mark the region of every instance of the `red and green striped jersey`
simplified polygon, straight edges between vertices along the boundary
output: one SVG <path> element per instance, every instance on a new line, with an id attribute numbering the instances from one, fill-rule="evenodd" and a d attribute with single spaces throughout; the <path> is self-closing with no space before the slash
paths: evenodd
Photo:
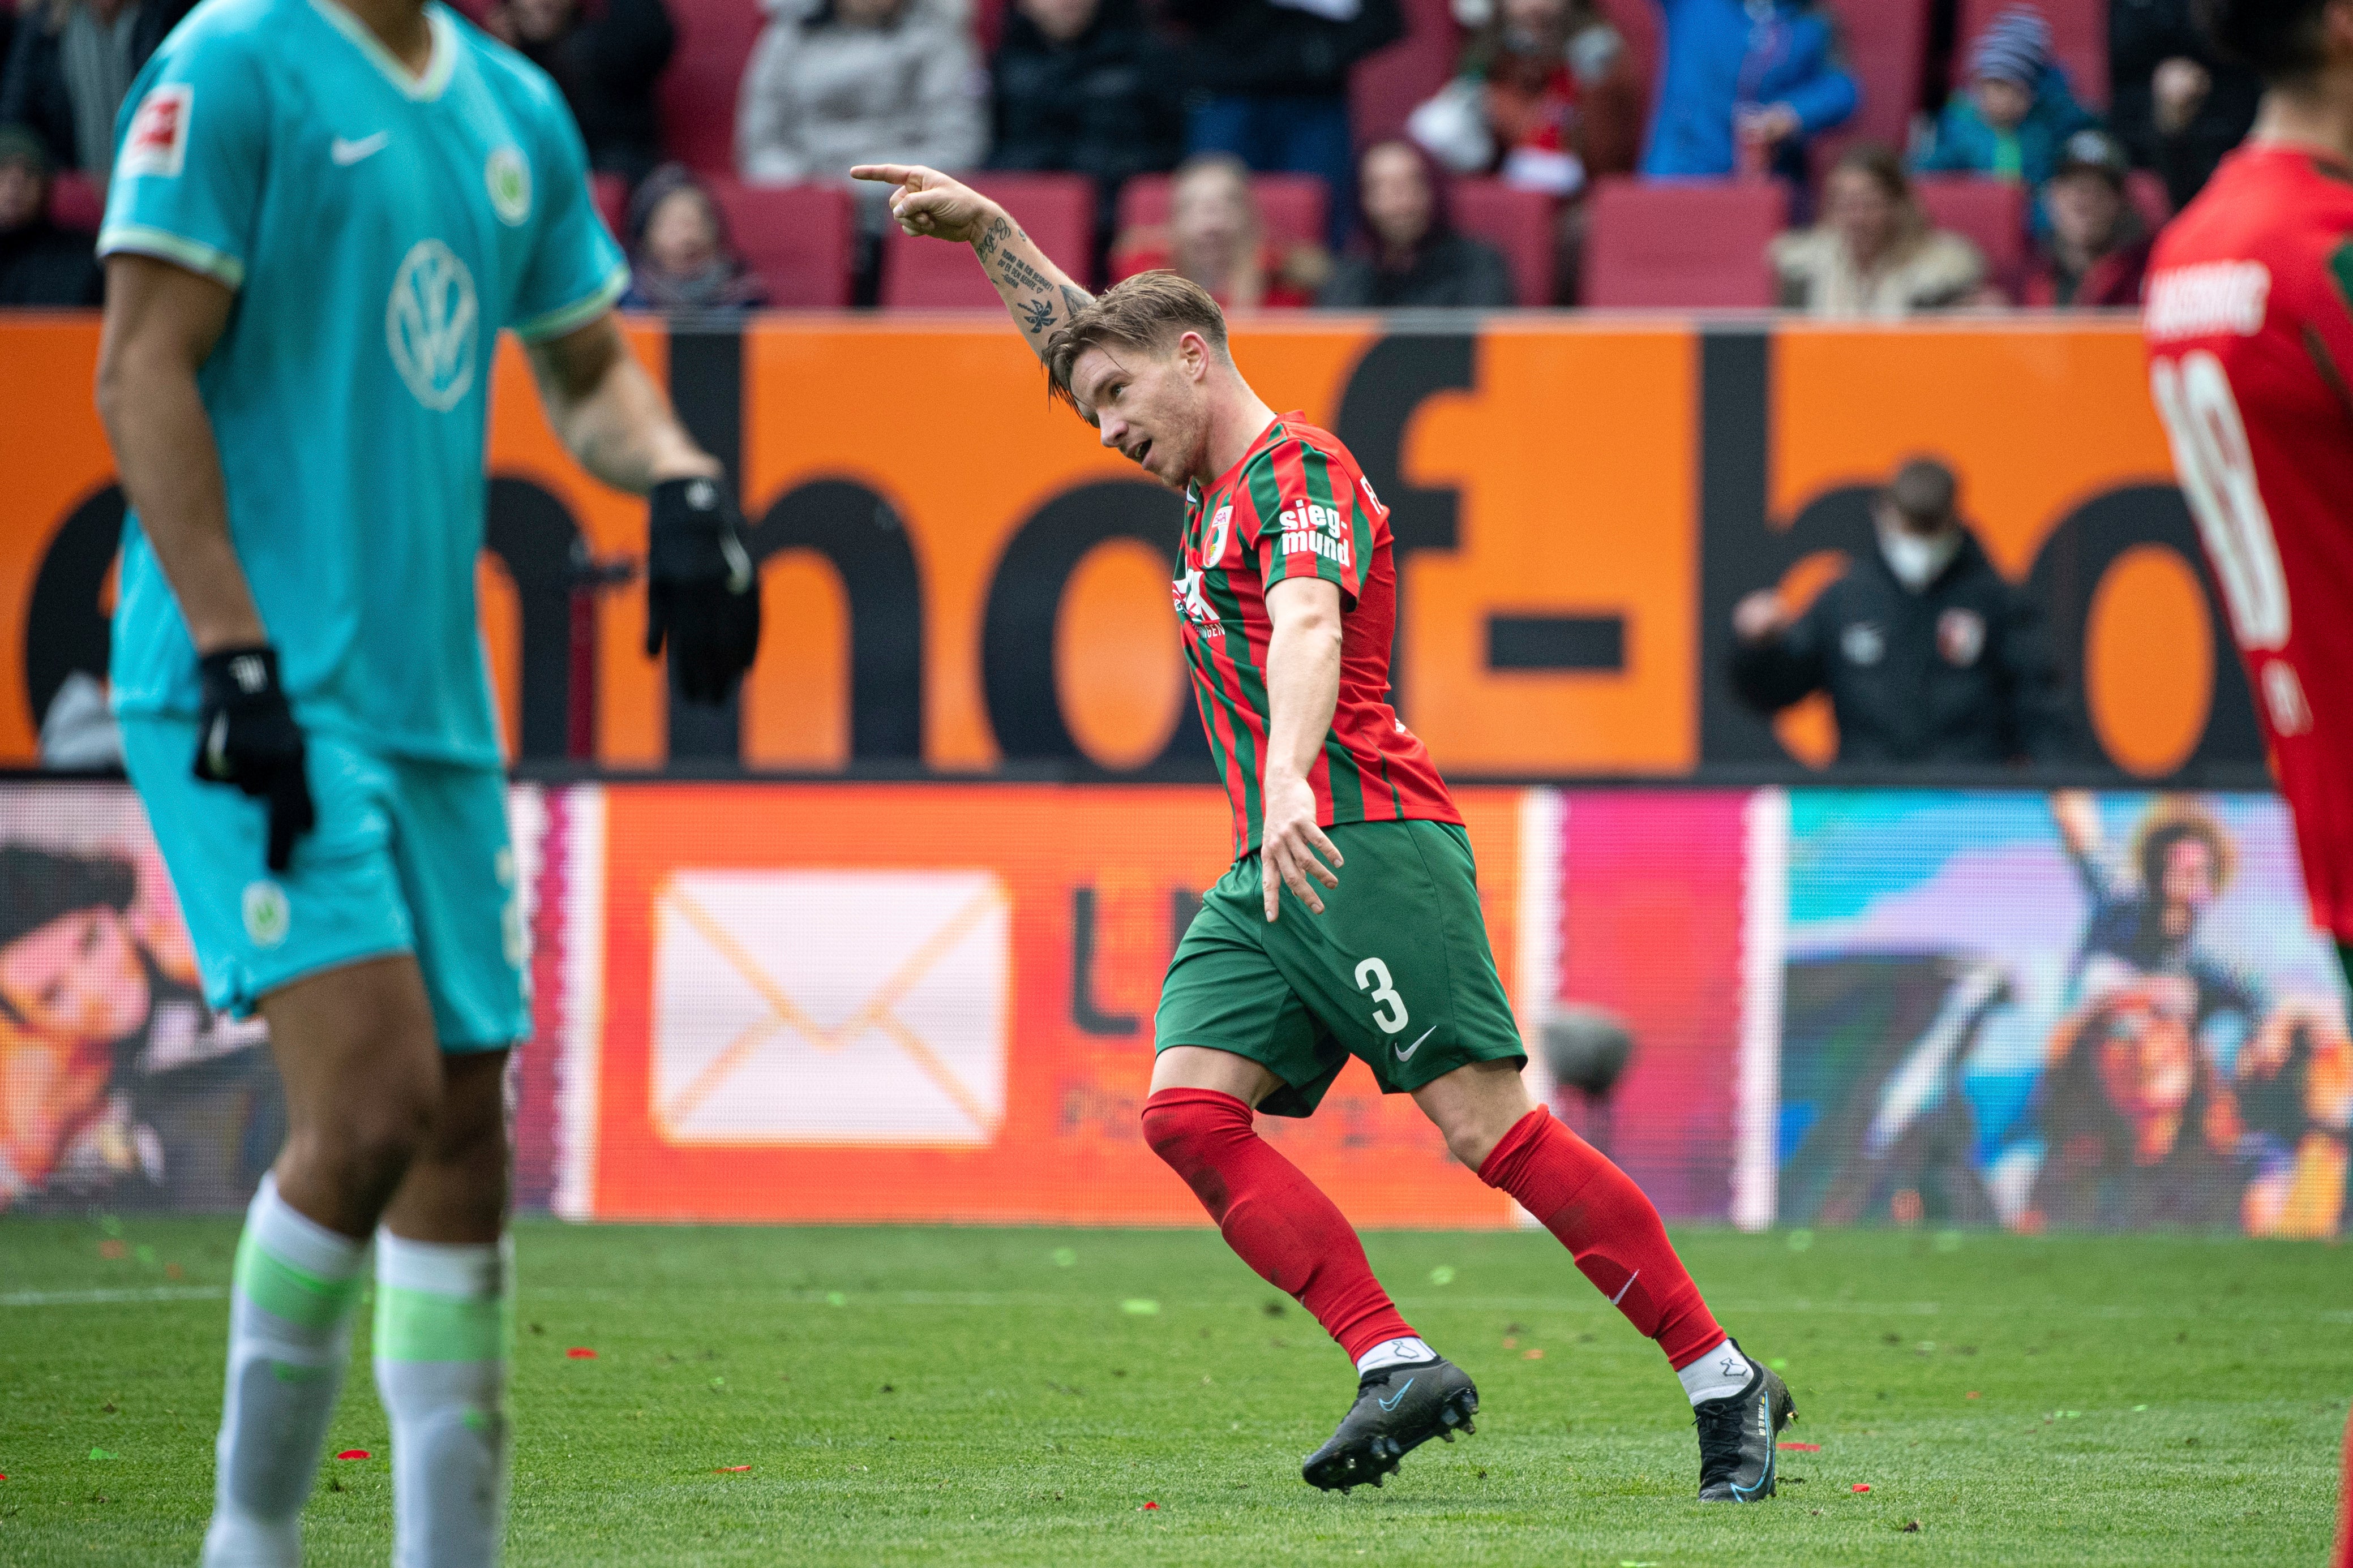
<path id="1" fill-rule="evenodd" d="M 1172 585 L 1196 694 L 1210 745 L 1232 802 L 1237 857 L 1256 849 L 1262 831 L 1262 782 L 1271 710 L 1263 671 L 1271 626 L 1265 602 L 1266 589 L 1287 577 L 1314 575 L 1338 584 L 1343 605 L 1342 665 L 1334 722 L 1310 775 L 1321 826 L 1409 819 L 1453 823 L 1461 821 L 1429 752 L 1386 700 L 1396 615 L 1396 580 L 1388 515 L 1346 448 L 1331 435 L 1288 413 L 1270 425 L 1242 458 L 1206 489 L 1197 484 L 1189 493 L 1178 574 Z"/>

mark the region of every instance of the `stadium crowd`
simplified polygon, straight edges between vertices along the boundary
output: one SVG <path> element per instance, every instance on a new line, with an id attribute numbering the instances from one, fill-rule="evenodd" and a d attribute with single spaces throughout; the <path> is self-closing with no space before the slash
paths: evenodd
<path id="1" fill-rule="evenodd" d="M 2194 194 L 2253 121 L 2258 84 L 2199 38 L 2186 0 L 456 0 L 457 7 L 551 73 L 583 131 L 606 214 L 633 261 L 632 308 L 673 312 L 806 306 L 976 304 L 970 282 L 899 262 L 877 185 L 854 192 L 842 174 L 853 161 L 922 163 L 979 178 L 1079 270 L 1101 281 L 1162 266 L 1186 273 L 1232 307 L 1777 306 L 1825 317 L 1894 316 L 1949 308 L 2135 306 L 2155 227 Z M 139 68 L 191 0 L 0 0 L 0 306 L 84 306 L 100 287 L 90 257 L 120 106 Z"/>

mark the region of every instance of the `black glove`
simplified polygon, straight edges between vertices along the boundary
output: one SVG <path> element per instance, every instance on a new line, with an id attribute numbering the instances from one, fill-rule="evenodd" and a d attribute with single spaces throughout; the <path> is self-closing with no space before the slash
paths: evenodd
<path id="1" fill-rule="evenodd" d="M 288 868 L 296 839 L 316 825 L 316 812 L 305 773 L 305 741 L 279 682 L 278 657 L 273 647 L 263 646 L 220 650 L 200 659 L 202 694 L 198 725 L 199 743 L 192 772 L 202 782 L 233 784 L 248 796 L 266 801 L 269 812 L 267 865 L 274 872 Z"/>
<path id="2" fill-rule="evenodd" d="M 707 478 L 661 481 L 651 490 L 648 588 L 647 655 L 659 655 L 667 637 L 678 688 L 691 701 L 722 703 L 756 655 L 761 627 L 761 593 L 758 574 L 747 546 L 743 518 L 723 483 Z"/>

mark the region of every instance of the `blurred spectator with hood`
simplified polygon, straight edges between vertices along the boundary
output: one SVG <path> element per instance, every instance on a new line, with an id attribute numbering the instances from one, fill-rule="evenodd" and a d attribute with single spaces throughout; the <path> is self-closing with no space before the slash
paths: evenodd
<path id="1" fill-rule="evenodd" d="M 2070 308 L 2137 308 L 2141 304 L 2154 236 L 2147 232 L 2126 193 L 2127 155 L 2122 142 L 2103 129 L 2086 128 L 2069 138 L 2044 195 L 2051 226 L 2024 283 L 2020 302 L 2028 306 Z"/>
<path id="2" fill-rule="evenodd" d="M 904 163 L 960 174 L 979 166 L 987 148 L 986 79 L 964 6 L 955 0 L 764 0 L 771 17 L 750 56 L 738 102 L 738 170 L 746 181 L 780 184 L 839 179 L 857 163 Z M 853 186 L 880 224 L 891 187 L 867 183 Z"/>
<path id="3" fill-rule="evenodd" d="M 1405 29 L 1398 0 L 1168 0 L 1164 13 L 1189 34 L 1179 79 L 1187 93 L 1188 153 L 1231 153 L 1254 172 L 1318 174 L 1330 188 L 1328 246 L 1335 248 L 1345 241 L 1353 208 L 1353 143 L 1348 95 L 1351 68 L 1368 55 L 1403 37 Z"/>
<path id="4" fill-rule="evenodd" d="M 1074 173 L 1097 183 L 1097 236 L 1108 240 L 1119 190 L 1131 175 L 1173 169 L 1184 151 L 1184 116 L 1172 56 L 1144 23 L 1134 0 L 1015 0 L 993 62 L 990 168 L 1028 173 Z"/>
<path id="5" fill-rule="evenodd" d="M 1883 145 L 1865 142 L 1847 150 L 1825 181 L 1821 219 L 1812 228 L 1787 231 L 1771 241 L 1767 258 L 1777 276 L 1780 306 L 1831 319 L 1893 318 L 1987 300 L 1987 264 L 1974 245 L 1960 236 L 1933 228 L 1895 153 Z"/>
<path id="6" fill-rule="evenodd" d="M 1192 156 L 1178 169 L 1172 185 L 1168 225 L 1123 233 L 1113 247 L 1110 268 L 1114 280 L 1149 270 L 1171 269 L 1204 287 L 1229 311 L 1309 305 L 1332 271 L 1330 258 L 1320 247 L 1306 244 L 1280 245 L 1267 239 L 1250 188 L 1249 169 L 1232 154 L 1209 153 Z"/>
<path id="7" fill-rule="evenodd" d="M 2034 603 L 2002 576 L 1957 513 L 1957 482 L 1949 468 L 1933 458 L 1915 458 L 1899 468 L 1873 507 L 1874 543 L 1800 611 L 1769 588 L 1749 595 L 1736 606 L 1731 678 L 1739 699 L 1763 713 L 1774 712 L 1825 690 L 1837 721 L 1840 764 L 1998 764 L 2060 759 L 2069 748 L 2063 695 Z"/>
<path id="8" fill-rule="evenodd" d="M 2109 0 L 2110 122 L 2130 150 L 2135 165 L 2159 173 L 2175 211 L 2191 201 L 2225 154 L 2238 145 L 2251 130 L 2263 89 L 2261 79 L 2252 68 L 2221 54 L 2196 21 L 2193 0 Z"/>
<path id="9" fill-rule="evenodd" d="M 24 124 L 43 141 L 52 168 L 78 170 L 103 181 L 111 170 L 116 117 L 131 82 L 164 37 L 192 7 L 194 0 L 24 0 L 0 83 L 0 123 Z"/>
<path id="10" fill-rule="evenodd" d="M 2055 171 L 2066 139 L 2093 121 L 2073 93 L 2064 71 L 2054 58 L 2051 26 L 2037 8 L 2016 5 L 2000 12 L 1968 47 L 1968 83 L 1947 100 L 1932 141 L 1913 161 L 1916 173 L 1976 174 L 2021 183 L 2036 197 Z M 2042 232 L 2046 221 L 2038 201 L 2034 226 Z"/>
<path id="11" fill-rule="evenodd" d="M 63 308 L 94 306 L 101 301 L 102 273 L 94 255 L 94 236 L 58 228 L 46 215 L 50 178 L 46 150 L 37 136 L 23 126 L 0 125 L 0 308 Z"/>
<path id="12" fill-rule="evenodd" d="M 1834 23 L 1818 0 L 1658 0 L 1664 25 L 1658 96 L 1640 172 L 1650 177 L 1723 177 L 1745 171 L 1768 171 L 1801 184 L 1806 178 L 1805 149 L 1811 137 L 1845 123 L 1860 104 L 1859 86 L 1844 66 Z"/>
<path id="13" fill-rule="evenodd" d="M 582 132 L 593 170 L 620 174 L 634 185 L 661 161 L 661 133 L 654 92 L 675 47 L 675 28 L 663 0 L 504 0 L 484 17 L 484 27 L 545 70 L 562 92 Z"/>
<path id="14" fill-rule="evenodd" d="M 1513 282 L 1505 258 L 1491 246 L 1456 231 L 1451 225 L 1443 177 L 1426 152 L 1406 141 L 1391 140 L 1369 147 L 1359 163 L 1358 184 L 1361 226 L 1356 248 L 1339 259 L 1316 301 L 1322 307 L 1345 309 L 1456 308 L 1501 309 L 1514 304 Z"/>
<path id="15" fill-rule="evenodd" d="M 683 164 L 669 163 L 657 168 L 634 192 L 626 218 L 631 273 L 629 287 L 618 302 L 623 309 L 669 312 L 741 311 L 764 303 L 764 287 L 733 250 L 722 210 L 708 191 Z"/>
<path id="16" fill-rule="evenodd" d="M 738 172 L 748 182 L 780 184 L 845 179 L 853 163 L 914 163 L 957 174 L 979 166 L 987 149 L 987 79 L 961 0 L 762 0 L 772 16 L 751 54 L 737 103 Z M 859 181 L 851 185 L 859 216 L 853 301 L 871 304 L 879 286 L 882 233 L 889 225 L 887 184 Z"/>

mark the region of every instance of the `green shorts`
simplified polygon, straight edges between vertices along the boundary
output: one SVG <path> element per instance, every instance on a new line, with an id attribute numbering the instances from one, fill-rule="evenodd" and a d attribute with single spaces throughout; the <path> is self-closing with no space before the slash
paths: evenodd
<path id="1" fill-rule="evenodd" d="M 1172 959 L 1155 1020 L 1155 1050 L 1190 1045 L 1229 1052 L 1262 1064 L 1283 1081 L 1258 1108 L 1270 1115 L 1310 1116 L 1351 1054 L 1366 1061 L 1385 1093 L 1407 1092 L 1471 1062 L 1525 1059 L 1524 1047 L 1488 943 L 1467 832 L 1460 825 L 1408 821 L 1350 824 L 1326 830 L 1344 859 L 1337 889 L 1319 889 L 1326 910 L 1319 917 L 1285 889 L 1277 922 L 1264 920 L 1259 857 L 1245 856 L 1209 890 Z"/>

